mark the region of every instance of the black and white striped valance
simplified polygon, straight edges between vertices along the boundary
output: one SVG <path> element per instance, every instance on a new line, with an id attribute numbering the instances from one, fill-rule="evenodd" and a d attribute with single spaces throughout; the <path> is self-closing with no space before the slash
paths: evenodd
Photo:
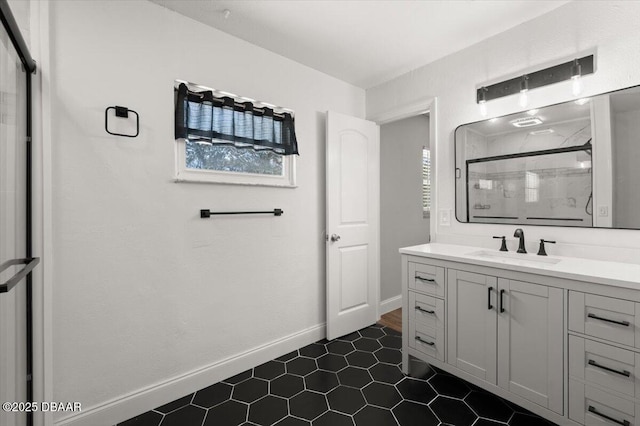
<path id="1" fill-rule="evenodd" d="M 215 96 L 212 91 L 191 91 L 186 84 L 182 83 L 176 89 L 175 124 L 175 138 L 207 143 L 232 145 L 238 148 L 251 148 L 257 150 L 270 150 L 283 155 L 298 154 L 298 150 L 294 124 L 294 117 L 288 112 L 276 112 L 272 109 L 267 107 L 258 107 L 250 102 L 242 102 L 227 96 Z"/>

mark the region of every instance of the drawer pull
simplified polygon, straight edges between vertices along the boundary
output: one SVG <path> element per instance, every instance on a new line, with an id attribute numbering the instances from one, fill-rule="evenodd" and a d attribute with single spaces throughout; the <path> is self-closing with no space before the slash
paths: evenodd
<path id="1" fill-rule="evenodd" d="M 416 275 L 415 278 L 415 279 L 425 282 L 435 283 L 435 279 L 427 278 Z"/>
<path id="2" fill-rule="evenodd" d="M 429 310 L 424 309 L 419 306 L 415 306 L 415 309 L 421 312 L 429 314 L 435 314 L 435 311 Z"/>
<path id="3" fill-rule="evenodd" d="M 590 312 L 587 316 L 590 318 L 596 319 L 598 320 L 616 324 L 628 327 L 631 324 L 627 321 L 620 321 L 604 318 L 591 313 Z"/>
<path id="4" fill-rule="evenodd" d="M 604 414 L 597 411 L 595 407 L 589 405 L 588 410 L 588 411 L 600 417 L 620 425 L 625 426 L 630 426 L 630 422 L 627 420 L 618 420 Z"/>
<path id="5" fill-rule="evenodd" d="M 505 292 L 504 288 L 503 290 L 500 290 L 500 312 L 503 313 L 505 312 L 503 301 L 503 297 Z"/>
<path id="6" fill-rule="evenodd" d="M 431 342 L 424 340 L 418 336 L 416 336 L 415 339 L 417 341 L 424 344 L 431 346 L 435 346 L 435 342 Z"/>
<path id="7" fill-rule="evenodd" d="M 493 287 L 488 287 L 488 310 L 491 310 L 493 307 L 491 303 L 491 292 L 493 291 Z"/>
<path id="8" fill-rule="evenodd" d="M 625 370 L 621 371 L 617 370 L 598 364 L 596 361 L 592 360 L 588 360 L 588 364 L 595 367 L 617 374 L 627 377 L 630 377 L 631 373 L 630 372 Z"/>

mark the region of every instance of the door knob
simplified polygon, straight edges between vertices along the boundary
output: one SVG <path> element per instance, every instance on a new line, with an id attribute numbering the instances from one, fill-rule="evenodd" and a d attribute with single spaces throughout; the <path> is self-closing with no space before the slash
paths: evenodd
<path id="1" fill-rule="evenodd" d="M 334 242 L 339 241 L 341 237 L 339 236 L 341 235 L 333 234 L 331 236 L 331 241 Z"/>

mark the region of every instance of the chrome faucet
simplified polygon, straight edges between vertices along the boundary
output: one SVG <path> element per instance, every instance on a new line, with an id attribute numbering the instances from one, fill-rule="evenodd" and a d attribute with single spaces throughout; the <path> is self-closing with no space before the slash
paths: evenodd
<path id="1" fill-rule="evenodd" d="M 525 246 L 525 241 L 524 232 L 521 228 L 517 228 L 513 236 L 519 238 L 519 246 L 517 252 L 518 253 L 527 253 Z"/>

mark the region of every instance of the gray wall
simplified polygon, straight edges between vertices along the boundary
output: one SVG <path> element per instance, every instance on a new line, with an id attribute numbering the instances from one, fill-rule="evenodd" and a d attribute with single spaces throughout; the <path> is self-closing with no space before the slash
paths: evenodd
<path id="1" fill-rule="evenodd" d="M 614 204 L 613 209 L 614 227 L 625 228 L 640 228 L 640 195 L 638 195 L 638 182 L 640 182 L 640 169 L 637 164 L 640 154 L 640 110 L 615 113 L 613 119 L 613 136 L 614 156 L 613 160 L 614 182 Z"/>
<path id="2" fill-rule="evenodd" d="M 423 218 L 422 205 L 422 146 L 429 146 L 429 118 L 425 115 L 420 115 L 381 126 L 381 278 L 381 302 L 401 294 L 401 273 L 399 248 L 428 242 L 429 230 L 429 218 Z"/>

